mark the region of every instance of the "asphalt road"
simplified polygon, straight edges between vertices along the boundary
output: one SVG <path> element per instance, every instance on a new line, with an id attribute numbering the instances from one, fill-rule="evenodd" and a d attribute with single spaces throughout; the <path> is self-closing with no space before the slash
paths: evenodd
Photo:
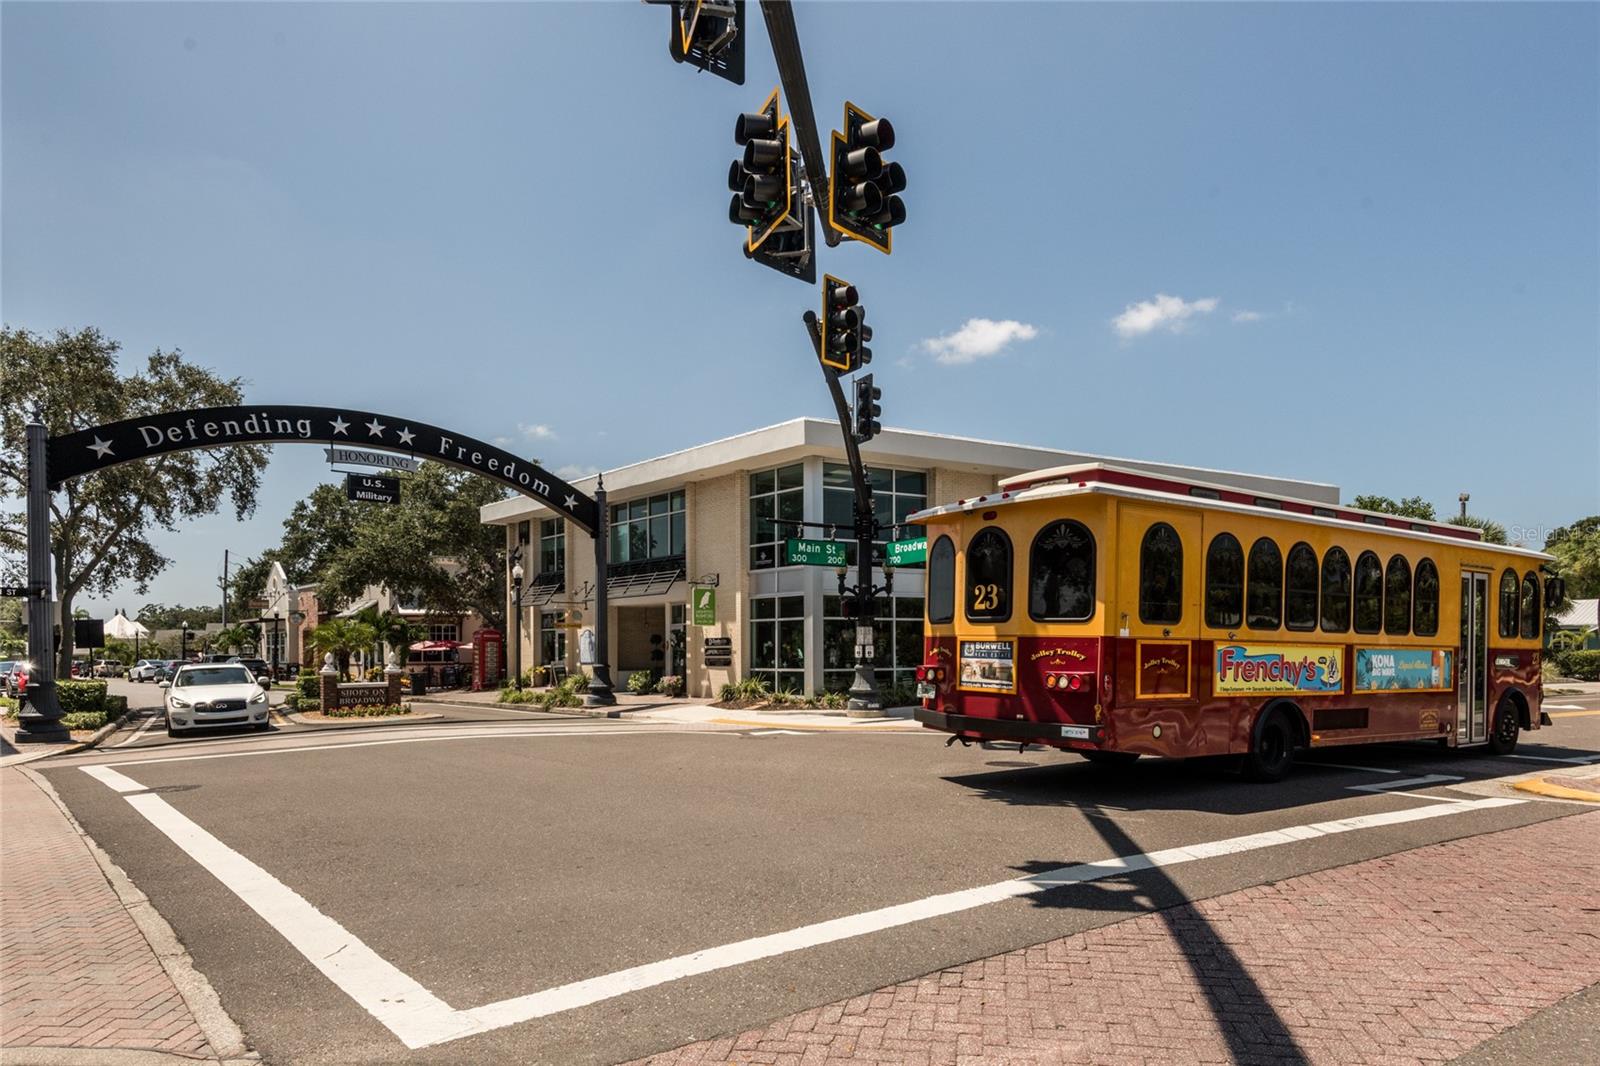
<path id="1" fill-rule="evenodd" d="M 1553 729 L 1526 736 L 1515 760 L 1413 745 L 1349 748 L 1317 754 L 1280 785 L 1250 785 L 1215 767 L 1152 762 L 1111 773 L 1058 753 L 946 748 L 943 736 L 924 732 L 860 735 L 841 730 L 794 735 L 458 709 L 460 717 L 368 727 L 298 727 L 169 741 L 157 726 L 136 738 L 137 722 L 98 751 L 41 766 L 81 822 L 164 915 L 269 1063 L 431 1062 L 615 1062 L 722 1033 L 947 966 L 1090 928 L 1142 911 L 1434 842 L 1575 813 L 1576 805 L 1536 801 L 1475 808 L 1438 802 L 1515 795 L 1493 779 L 1600 755 L 1600 698 L 1549 698 L 1568 708 Z M 271 876 L 439 1000 L 447 1021 L 483 1006 L 585 981 L 510 1024 L 413 1050 L 159 828 L 135 803 L 80 768 L 105 764 Z M 1296 840 L 1029 893 L 892 925 L 870 922 L 832 939 L 803 931 L 778 954 L 748 961 L 719 947 L 1062 867 L 1348 818 L 1426 810 L 1435 816 Z M 606 976 L 702 952 L 730 964 L 701 972 Z"/>

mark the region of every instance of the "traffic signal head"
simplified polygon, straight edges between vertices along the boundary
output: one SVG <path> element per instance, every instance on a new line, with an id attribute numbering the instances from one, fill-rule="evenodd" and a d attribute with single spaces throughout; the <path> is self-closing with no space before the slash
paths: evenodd
<path id="1" fill-rule="evenodd" d="M 906 208 L 898 194 L 907 187 L 905 171 L 898 163 L 884 161 L 883 154 L 895 146 L 893 125 L 886 119 L 873 117 L 848 102 L 845 106 L 845 131 L 833 133 L 832 144 L 828 225 L 845 236 L 869 244 L 887 254 L 892 251 L 892 228 L 906 220 Z"/>
<path id="2" fill-rule="evenodd" d="M 729 207 L 729 221 L 747 227 L 746 254 L 751 254 L 761 247 L 781 225 L 796 229 L 801 228 L 791 214 L 797 198 L 795 175 L 791 157 L 789 121 L 779 113 L 779 91 L 775 89 L 758 112 L 741 114 L 736 121 L 734 139 L 744 150 L 741 158 L 732 162 L 728 177 L 729 190 L 734 194 Z"/>
<path id="3" fill-rule="evenodd" d="M 822 287 L 823 295 L 822 314 L 820 320 L 821 347 L 820 358 L 824 365 L 844 373 L 852 373 L 872 357 L 863 346 L 864 334 L 871 336 L 864 323 L 864 310 L 859 304 L 859 297 L 856 287 L 844 280 L 825 274 Z"/>
<path id="4" fill-rule="evenodd" d="M 672 0 L 669 51 L 675 61 L 684 62 L 740 85 L 744 83 L 745 0 Z"/>
<path id="5" fill-rule="evenodd" d="M 864 443 L 872 439 L 881 432 L 880 416 L 882 412 L 879 402 L 881 398 L 881 390 L 873 386 L 873 375 L 867 374 L 855 379 L 855 404 L 854 435 L 857 443 Z"/>

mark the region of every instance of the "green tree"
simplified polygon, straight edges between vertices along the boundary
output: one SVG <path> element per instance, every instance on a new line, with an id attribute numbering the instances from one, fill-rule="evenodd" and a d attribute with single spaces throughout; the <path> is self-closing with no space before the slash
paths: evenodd
<path id="1" fill-rule="evenodd" d="M 1556 568 L 1567 584 L 1567 597 L 1577 599 L 1600 598 L 1600 515 L 1584 517 L 1569 526 L 1559 527 L 1549 532 L 1543 549 L 1556 557 Z"/>
<path id="2" fill-rule="evenodd" d="M 218 631 L 211 635 L 208 643 L 220 652 L 233 654 L 248 655 L 256 650 L 259 640 L 259 635 L 256 627 L 244 625 L 235 625 Z"/>
<path id="3" fill-rule="evenodd" d="M 341 676 L 348 676 L 351 655 L 358 649 L 369 647 L 376 641 L 376 633 L 371 626 L 353 619 L 343 618 L 333 618 L 320 624 L 312 630 L 307 640 L 319 657 L 330 652 L 334 654 Z"/>
<path id="4" fill-rule="evenodd" d="M 141 593 L 171 562 L 151 542 L 156 530 L 174 530 L 179 522 L 217 512 L 226 498 L 240 520 L 251 513 L 268 452 L 260 445 L 175 453 L 105 469 L 70 481 L 51 497 L 51 534 L 58 622 L 73 618 L 73 603 L 81 593 L 105 595 L 130 582 Z M 53 436 L 158 411 L 241 403 L 241 380 L 225 379 L 185 359 L 181 352 L 156 350 L 139 368 L 124 374 L 117 365 L 118 344 L 92 327 L 41 337 L 23 329 L 0 328 L 0 364 L 6 368 L 0 399 L 0 497 L 22 497 L 26 492 L 25 426 L 37 413 Z M 0 514 L 0 547 L 20 553 L 26 550 L 25 518 L 19 508 Z M 73 651 L 72 626 L 64 623 L 57 665 L 63 677 L 70 669 Z"/>
<path id="5" fill-rule="evenodd" d="M 1436 521 L 1436 514 L 1434 506 L 1419 496 L 1408 497 L 1398 501 L 1379 495 L 1356 495 L 1351 506 L 1365 510 L 1391 514 L 1426 521 Z"/>
<path id="6" fill-rule="evenodd" d="M 13 659 L 24 657 L 26 651 L 26 641 L 23 630 L 22 609 L 22 601 L 15 599 L 2 599 L 0 603 L 0 658 Z"/>
<path id="7" fill-rule="evenodd" d="M 495 482 L 431 462 L 414 475 L 402 475 L 401 503 L 391 506 L 365 505 L 349 545 L 334 552 L 320 578 L 325 600 L 351 603 L 370 585 L 415 595 L 424 611 L 440 614 L 456 614 L 473 609 L 492 626 L 504 627 L 505 573 L 503 531 L 481 522 L 480 507 L 505 497 L 504 490 Z"/>
<path id="8" fill-rule="evenodd" d="M 188 607 L 180 605 L 167 606 L 153 601 L 144 605 L 133 617 L 151 630 L 166 629 L 178 629 L 186 622 L 191 629 L 199 630 L 209 623 L 221 621 L 220 607 L 214 606 Z"/>
<path id="9" fill-rule="evenodd" d="M 1449 524 L 1478 529 L 1483 541 L 1490 544 L 1505 545 L 1509 543 L 1505 527 L 1494 520 L 1472 515 L 1460 516 L 1449 518 Z"/>
<path id="10" fill-rule="evenodd" d="M 354 618 L 371 627 L 375 634 L 375 641 L 387 644 L 396 655 L 398 664 L 403 667 L 408 663 L 411 643 L 421 640 L 426 631 L 421 625 L 394 611 L 380 611 L 373 605 L 358 611 Z M 380 661 L 375 653 L 373 661 Z"/>

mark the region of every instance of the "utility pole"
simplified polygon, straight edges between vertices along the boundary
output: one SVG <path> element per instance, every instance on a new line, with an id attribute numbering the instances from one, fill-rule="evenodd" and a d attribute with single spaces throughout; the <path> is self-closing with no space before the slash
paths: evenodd
<path id="1" fill-rule="evenodd" d="M 229 550 L 225 548 L 224 557 L 224 567 L 220 584 L 222 592 L 221 619 L 222 628 L 226 629 L 228 624 L 228 582 L 229 560 Z"/>

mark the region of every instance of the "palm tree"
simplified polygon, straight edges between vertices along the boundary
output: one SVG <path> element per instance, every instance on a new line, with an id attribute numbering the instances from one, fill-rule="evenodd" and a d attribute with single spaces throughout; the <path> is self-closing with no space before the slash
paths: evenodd
<path id="1" fill-rule="evenodd" d="M 238 654 L 254 651 L 257 645 L 257 631 L 251 626 L 237 625 L 216 632 L 211 639 L 211 645 L 225 651 L 232 649 Z"/>
<path id="2" fill-rule="evenodd" d="M 355 650 L 372 646 L 378 637 L 373 627 L 353 618 L 335 618 L 321 623 L 312 631 L 307 639 L 311 647 L 320 655 L 332 652 L 335 657 L 342 677 L 348 674 L 350 658 Z"/>
<path id="3" fill-rule="evenodd" d="M 1478 529 L 1484 543 L 1504 545 L 1509 544 L 1505 527 L 1496 521 L 1472 515 L 1465 515 L 1449 518 L 1449 524 Z"/>
<path id="4" fill-rule="evenodd" d="M 395 654 L 399 666 L 404 667 L 408 661 L 411 643 L 421 639 L 425 632 L 420 625 L 392 610 L 380 611 L 374 606 L 367 606 L 354 615 L 355 619 L 371 627 L 375 634 L 375 642 L 380 641 L 388 646 Z"/>

